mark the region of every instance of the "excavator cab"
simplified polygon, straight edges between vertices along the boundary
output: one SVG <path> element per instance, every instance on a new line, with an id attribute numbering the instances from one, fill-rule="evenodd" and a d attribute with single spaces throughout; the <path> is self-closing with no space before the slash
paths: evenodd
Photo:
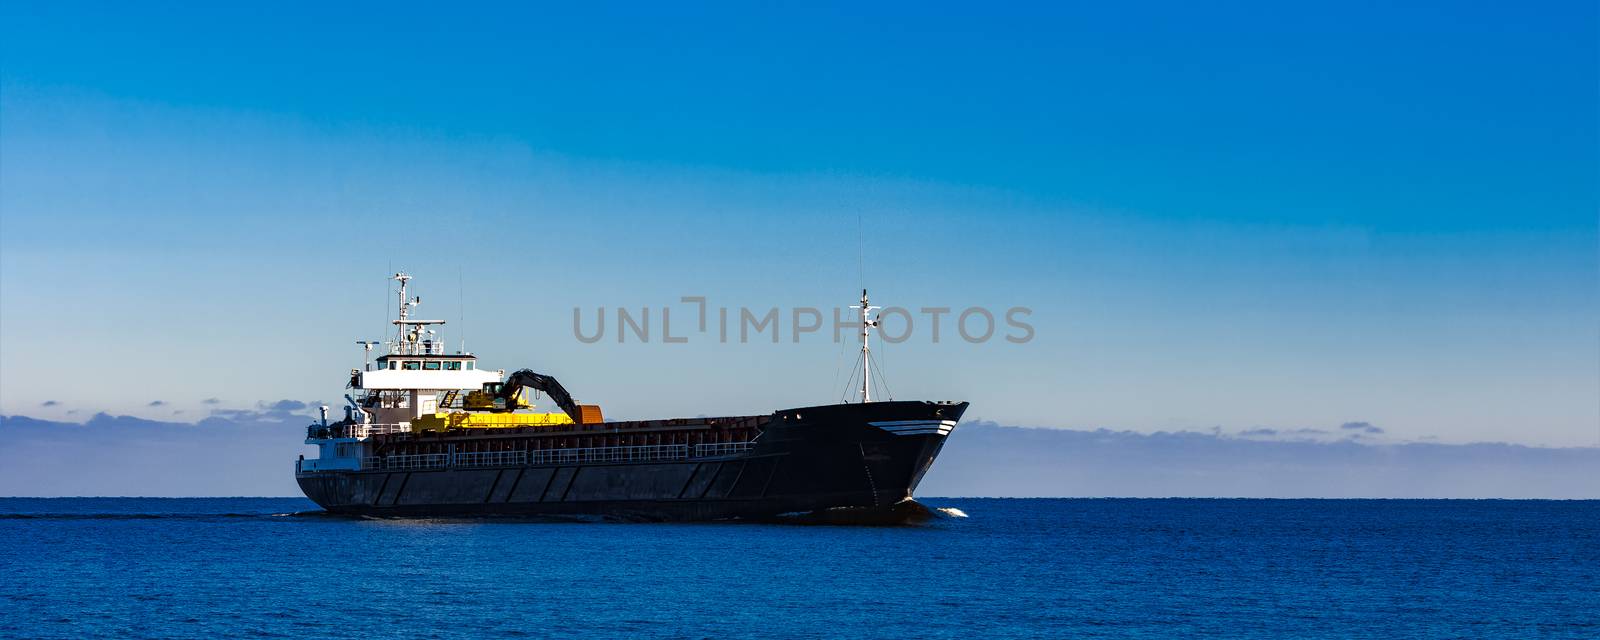
<path id="1" fill-rule="evenodd" d="M 487 390 L 475 390 L 467 392 L 463 400 L 463 408 L 468 410 L 481 411 L 487 411 L 495 408 L 495 397 L 494 392 Z M 490 383 L 497 387 L 499 383 Z"/>
<path id="2" fill-rule="evenodd" d="M 533 405 L 519 387 L 514 389 L 507 389 L 503 383 L 496 382 L 484 383 L 481 391 L 471 391 L 464 398 L 464 408 L 471 410 L 500 410 L 509 411 L 520 409 L 531 408 Z M 504 398 L 504 407 L 496 407 L 496 400 Z"/>

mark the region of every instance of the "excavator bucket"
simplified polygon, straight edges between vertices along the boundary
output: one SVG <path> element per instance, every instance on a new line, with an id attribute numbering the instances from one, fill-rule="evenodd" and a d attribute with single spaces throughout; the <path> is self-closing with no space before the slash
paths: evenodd
<path id="1" fill-rule="evenodd" d="M 580 424 L 596 424 L 604 422 L 601 407 L 597 405 L 582 404 L 577 406 L 579 416 L 574 416 Z"/>

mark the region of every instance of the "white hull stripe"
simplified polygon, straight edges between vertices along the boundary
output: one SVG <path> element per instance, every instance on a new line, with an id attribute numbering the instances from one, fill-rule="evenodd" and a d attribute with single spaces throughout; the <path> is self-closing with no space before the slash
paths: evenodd
<path id="1" fill-rule="evenodd" d="M 947 435 L 956 427 L 956 422 L 951 420 L 907 420 L 905 421 L 893 421 L 869 422 L 870 425 L 897 435 Z"/>

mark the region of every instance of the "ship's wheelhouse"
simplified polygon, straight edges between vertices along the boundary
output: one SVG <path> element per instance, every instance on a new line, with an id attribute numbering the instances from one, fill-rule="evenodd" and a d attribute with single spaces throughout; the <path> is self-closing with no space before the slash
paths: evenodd
<path id="1" fill-rule="evenodd" d="M 467 354 L 455 354 L 453 355 L 406 356 L 398 355 L 387 355 L 379 357 L 375 362 L 368 365 L 367 371 L 476 371 L 476 361 L 474 356 Z"/>

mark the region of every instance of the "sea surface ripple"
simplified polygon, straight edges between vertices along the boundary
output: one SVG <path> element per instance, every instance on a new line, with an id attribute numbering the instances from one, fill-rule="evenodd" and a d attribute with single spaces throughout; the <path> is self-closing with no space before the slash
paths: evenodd
<path id="1" fill-rule="evenodd" d="M 301 499 L 9 499 L 0 504 L 0 638 L 388 637 L 758 637 L 1305 638 L 1600 638 L 1600 501 L 922 499 L 939 516 L 917 526 L 884 527 L 765 524 L 661 524 L 471 520 L 414 521 L 330 517 Z"/>

